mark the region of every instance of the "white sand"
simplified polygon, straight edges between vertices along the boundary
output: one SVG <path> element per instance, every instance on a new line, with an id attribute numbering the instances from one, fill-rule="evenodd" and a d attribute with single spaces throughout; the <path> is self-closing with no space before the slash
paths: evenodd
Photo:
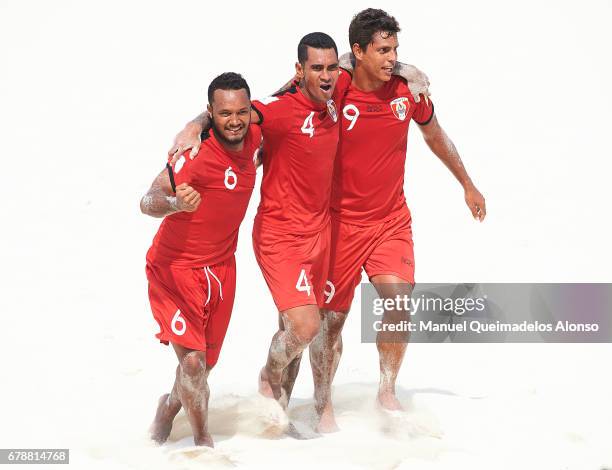
<path id="1" fill-rule="evenodd" d="M 0 448 L 70 447 L 72 467 L 108 469 L 250 468 L 505 469 L 597 470 L 611 466 L 611 345 L 410 345 L 398 382 L 406 417 L 382 415 L 373 404 L 378 378 L 376 348 L 359 341 L 359 302 L 355 303 L 345 331 L 345 352 L 335 381 L 334 398 L 341 432 L 309 441 L 269 437 L 286 419 L 275 406 L 256 396 L 256 379 L 276 324 L 275 310 L 250 248 L 250 230 L 259 195 L 254 197 L 239 240 L 237 305 L 220 361 L 211 376 L 211 430 L 216 443 L 215 451 L 194 450 L 185 416 L 180 413 L 168 444 L 155 448 L 146 437 L 158 397 L 170 389 L 176 359 L 169 349 L 156 343 L 146 292 L 143 258 L 159 222 L 138 214 L 138 200 L 162 166 L 174 133 L 206 104 L 205 87 L 216 74 L 229 70 L 243 71 L 257 97 L 271 92 L 292 75 L 296 41 L 312 29 L 330 32 L 344 51 L 349 17 L 370 4 L 315 1 L 296 18 L 297 4 L 287 8 L 253 2 L 209 5 L 198 1 L 167 3 L 6 2 L 0 4 L 0 114 L 3 181 L 0 190 L 3 218 L 0 233 L 0 359 Z M 400 57 L 429 73 L 438 117 L 459 148 L 469 170 L 487 197 L 488 219 L 482 226 L 471 221 L 456 182 L 425 147 L 416 128 L 411 131 L 405 189 L 413 217 L 418 281 L 609 282 L 612 259 L 609 211 L 611 162 L 608 139 L 612 105 L 609 53 L 611 8 L 610 2 L 514 2 L 510 4 L 435 1 L 418 4 L 381 2 L 402 24 Z M 303 364 L 290 408 L 291 419 L 305 432 L 312 426 L 312 382 L 308 363 Z"/>

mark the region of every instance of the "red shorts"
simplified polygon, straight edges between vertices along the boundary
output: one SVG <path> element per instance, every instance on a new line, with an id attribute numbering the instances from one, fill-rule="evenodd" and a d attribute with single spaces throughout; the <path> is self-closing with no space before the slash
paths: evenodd
<path id="1" fill-rule="evenodd" d="M 369 278 L 382 274 L 394 275 L 407 282 L 414 284 L 414 257 L 410 211 L 386 222 L 370 226 L 360 226 L 348 224 L 332 219 L 332 238 L 329 277 L 331 293 L 323 308 L 336 311 L 349 312 L 355 289 L 361 280 L 361 269 L 364 268 Z"/>
<path id="2" fill-rule="evenodd" d="M 149 298 L 154 318 L 158 323 L 161 331 L 155 336 L 164 344 L 171 342 L 193 350 L 205 351 L 207 365 L 212 366 L 217 362 L 230 319 L 234 300 L 236 276 L 235 259 L 233 256 L 222 263 L 202 268 L 187 268 L 168 266 L 146 265 L 146 271 L 149 284 Z"/>
<path id="3" fill-rule="evenodd" d="M 256 221 L 253 230 L 253 241 L 255 256 L 278 309 L 280 311 L 304 305 L 315 305 L 322 306 L 324 302 L 324 295 L 329 267 L 331 224 L 327 224 L 320 232 L 310 235 L 285 234 L 264 228 Z"/>

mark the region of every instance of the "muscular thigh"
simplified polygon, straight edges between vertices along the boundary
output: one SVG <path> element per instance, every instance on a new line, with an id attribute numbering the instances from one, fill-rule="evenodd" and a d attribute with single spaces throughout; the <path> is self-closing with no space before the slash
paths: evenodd
<path id="1" fill-rule="evenodd" d="M 329 265 L 329 242 L 330 230 L 327 226 L 322 232 L 310 235 L 277 234 L 260 230 L 254 231 L 253 238 L 254 250 L 257 261 L 279 311 L 283 311 L 306 305 L 318 305 L 323 303 L 323 293 Z"/>
<path id="2" fill-rule="evenodd" d="M 401 216 L 385 223 L 382 228 L 377 240 L 375 240 L 371 251 L 367 259 L 364 264 L 364 268 L 371 281 L 375 278 L 382 275 L 390 276 L 394 276 L 404 282 L 414 284 L 414 273 L 415 267 L 411 223 L 411 219 L 409 215 L 407 216 Z"/>

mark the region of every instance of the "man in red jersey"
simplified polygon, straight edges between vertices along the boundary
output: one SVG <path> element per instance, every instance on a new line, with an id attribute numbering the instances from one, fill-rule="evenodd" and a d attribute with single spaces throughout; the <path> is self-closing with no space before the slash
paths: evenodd
<path id="1" fill-rule="evenodd" d="M 297 373 L 302 351 L 318 333 L 320 318 L 319 307 L 323 305 L 329 262 L 330 225 L 329 206 L 333 167 L 338 141 L 338 115 L 333 96 L 339 72 L 337 48 L 332 38 L 323 33 L 311 33 L 303 37 L 298 46 L 298 58 L 296 73 L 299 84 L 262 101 L 254 101 L 254 109 L 259 112 L 264 139 L 263 160 L 264 173 L 261 190 L 261 200 L 253 228 L 253 244 L 257 260 L 280 314 L 279 329 L 273 337 L 266 363 L 260 374 L 260 390 L 264 395 L 278 399 L 283 406 L 287 405 Z"/>
<path id="2" fill-rule="evenodd" d="M 261 199 L 253 229 L 253 240 L 256 257 L 279 312 L 279 330 L 274 334 L 266 363 L 260 374 L 260 390 L 264 395 L 278 400 L 283 406 L 287 405 L 298 369 L 302 351 L 318 333 L 320 320 L 319 308 L 323 303 L 329 263 L 330 218 L 329 211 L 333 165 L 339 137 L 338 122 L 339 118 L 333 98 L 339 72 L 337 49 L 334 40 L 325 33 L 316 32 L 304 36 L 298 45 L 297 82 L 284 91 L 266 99 L 253 102 L 252 123 L 260 123 L 263 137 L 263 177 L 261 191 Z M 209 125 L 207 116 L 203 114 L 190 123 L 184 132 L 186 140 L 196 149 L 198 136 Z"/>
<path id="3" fill-rule="evenodd" d="M 406 81 L 392 74 L 397 58 L 399 24 L 383 10 L 367 9 L 354 16 L 349 29 L 349 39 L 356 62 L 352 80 L 339 105 L 342 110 L 340 142 L 336 158 L 331 203 L 332 227 L 332 249 L 329 279 L 330 283 L 320 334 L 311 346 L 312 363 L 317 365 L 315 376 L 315 399 L 323 430 L 335 430 L 336 426 L 331 401 L 331 385 L 342 350 L 341 331 L 363 268 L 382 299 L 410 295 L 414 284 L 414 261 L 410 211 L 407 207 L 403 189 L 408 128 L 411 119 L 418 125 L 430 149 L 451 171 L 464 188 L 465 200 L 474 217 L 482 222 L 486 214 L 485 200 L 470 179 L 452 142 L 440 126 L 434 114 L 433 104 L 425 95 L 417 102 L 412 95 Z M 408 338 L 407 333 L 384 331 L 377 335 L 377 347 L 379 352 L 380 380 L 377 400 L 384 410 L 400 410 L 401 406 L 395 394 L 395 383 L 404 355 Z M 396 323 L 408 319 L 408 311 L 386 311 L 382 323 Z"/>
<path id="4" fill-rule="evenodd" d="M 151 432 L 152 439 L 162 444 L 170 434 L 173 420 L 181 407 L 185 408 L 193 432 L 195 445 L 214 446 L 207 428 L 207 412 L 209 393 L 207 376 L 217 361 L 230 319 L 234 299 L 236 275 L 234 254 L 236 249 L 239 226 L 244 217 L 254 185 L 256 172 L 254 161 L 262 137 L 258 126 L 250 126 L 251 107 L 249 87 L 244 79 L 236 73 L 225 73 L 214 79 L 208 89 L 208 111 L 212 117 L 212 128 L 195 156 L 184 154 L 168 163 L 141 201 L 141 212 L 154 217 L 165 217 L 147 254 L 146 268 L 152 312 L 161 329 L 156 338 L 166 344 L 171 343 L 179 361 L 172 392 L 161 397 Z"/>
<path id="5" fill-rule="evenodd" d="M 299 88 L 293 83 L 281 93 L 262 101 L 254 101 L 252 122 L 261 123 L 264 140 L 264 175 L 261 192 L 262 197 L 254 227 L 253 237 L 256 256 L 279 311 L 279 331 L 274 335 L 267 362 L 260 375 L 260 390 L 265 396 L 275 397 L 286 407 L 298 371 L 302 351 L 317 333 L 321 316 L 319 310 L 329 295 L 325 293 L 329 253 L 329 209 L 333 163 L 338 137 L 338 115 L 334 100 L 343 95 L 352 80 L 349 74 L 341 73 L 339 79 L 343 85 L 334 89 L 338 73 L 336 45 L 330 37 L 322 33 L 312 33 L 302 39 L 298 47 L 298 62 L 295 69 Z M 177 137 L 169 156 L 193 148 L 192 153 L 199 149 L 199 135 L 208 125 L 208 117 L 203 113 L 189 124 Z M 420 72 L 413 68 L 408 71 L 408 77 L 417 79 L 411 82 L 416 89 L 426 91 L 426 77 L 419 76 Z M 314 356 L 311 345 L 311 360 L 314 374 L 322 375 L 318 368 L 320 347 Z"/>

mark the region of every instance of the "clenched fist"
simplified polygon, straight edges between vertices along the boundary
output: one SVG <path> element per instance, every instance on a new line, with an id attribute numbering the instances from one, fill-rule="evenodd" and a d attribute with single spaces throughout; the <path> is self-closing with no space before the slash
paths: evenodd
<path id="1" fill-rule="evenodd" d="M 176 188 L 176 195 L 177 207 L 179 211 L 194 212 L 198 208 L 201 201 L 201 197 L 199 193 L 193 188 L 186 183 L 180 183 Z"/>

